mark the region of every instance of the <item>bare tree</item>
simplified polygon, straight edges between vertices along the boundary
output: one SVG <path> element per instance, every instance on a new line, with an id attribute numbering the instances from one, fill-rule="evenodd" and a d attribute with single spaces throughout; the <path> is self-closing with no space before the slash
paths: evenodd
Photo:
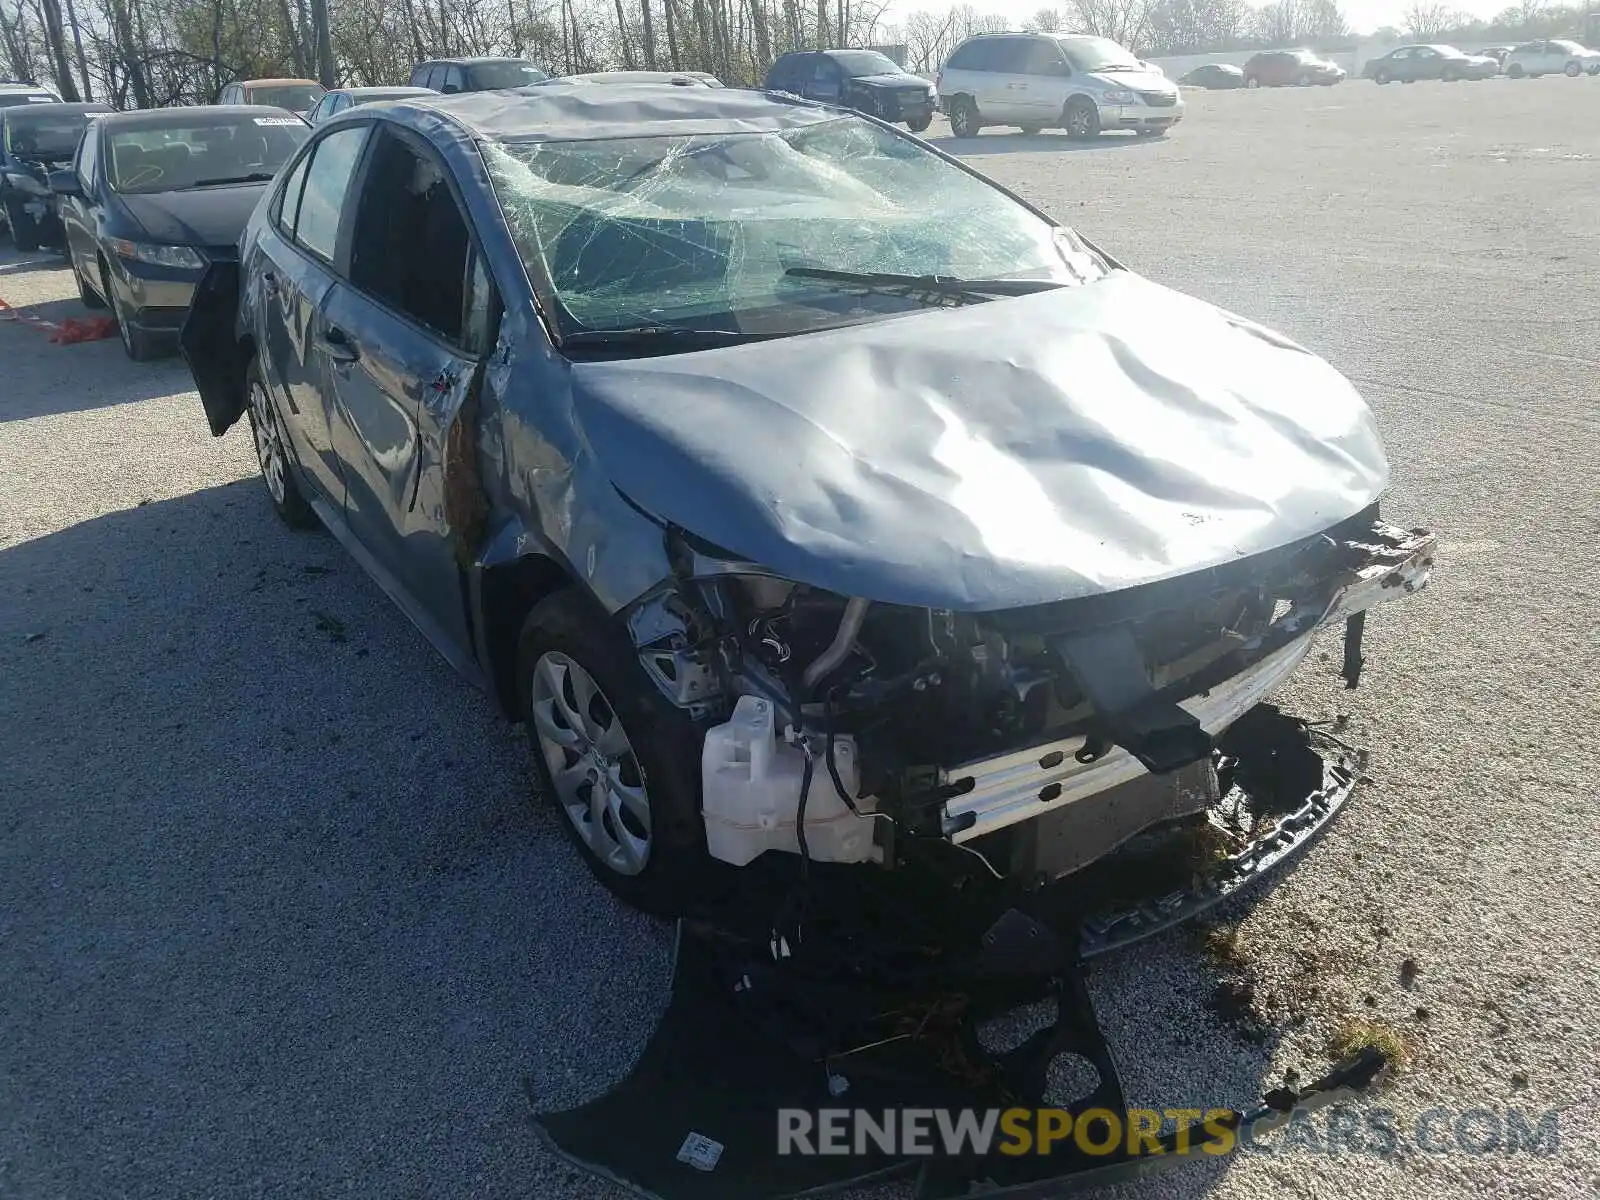
<path id="1" fill-rule="evenodd" d="M 1055 8 L 1042 8 L 1037 10 L 1031 19 L 1026 23 L 1028 28 L 1041 32 L 1056 32 L 1061 30 L 1063 26 L 1060 11 Z"/>
<path id="2" fill-rule="evenodd" d="M 1126 46 L 1141 44 L 1149 23 L 1151 0 L 1072 0 L 1072 11 L 1076 18 L 1076 25 L 1085 32 L 1108 38 Z"/>
<path id="3" fill-rule="evenodd" d="M 1462 24 L 1465 19 L 1460 12 L 1437 0 L 1414 0 L 1405 10 L 1404 19 L 1409 36 L 1421 42 L 1436 38 Z"/>

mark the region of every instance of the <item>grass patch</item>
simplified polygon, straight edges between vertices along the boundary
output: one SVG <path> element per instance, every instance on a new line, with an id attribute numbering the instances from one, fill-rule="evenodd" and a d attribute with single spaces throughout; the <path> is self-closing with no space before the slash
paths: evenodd
<path id="1" fill-rule="evenodd" d="M 1367 1049 L 1377 1049 L 1385 1055 L 1392 1070 L 1398 1070 L 1411 1059 L 1411 1048 L 1402 1034 L 1391 1026 L 1371 1019 L 1353 1017 L 1344 1019 L 1330 1036 L 1327 1049 L 1330 1056 L 1336 1061 L 1341 1061 Z"/>

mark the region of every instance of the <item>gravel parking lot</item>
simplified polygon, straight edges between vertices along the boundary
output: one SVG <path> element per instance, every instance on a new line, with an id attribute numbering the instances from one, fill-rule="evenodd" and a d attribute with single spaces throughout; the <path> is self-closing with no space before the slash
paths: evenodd
<path id="1" fill-rule="evenodd" d="M 587 877 L 551 817 L 526 805 L 521 737 L 449 669 L 328 536 L 289 534 L 271 514 L 245 431 L 211 440 L 182 362 L 133 365 L 114 341 L 62 346 L 0 309 L 0 1197 L 617 1197 L 622 1191 L 571 1170 L 537 1144 L 529 1112 L 594 1097 L 623 1075 L 651 1032 L 668 986 L 669 929 L 621 909 Z M 1182 933 L 1097 964 L 1091 984 L 1136 1105 L 1233 1105 L 1326 1064 L 1329 1032 L 1353 1015 L 1401 1032 L 1413 1058 L 1386 1095 L 1403 1131 L 1426 1108 L 1560 1109 L 1560 1153 L 1253 1154 L 1177 1167 L 1126 1195 L 1594 1196 L 1600 1189 L 1600 857 L 1594 838 L 1600 811 L 1600 518 L 1600 80 L 1541 80 L 1193 94 L 1185 123 L 1161 142 L 988 132 L 974 142 L 938 141 L 1157 279 L 1286 331 L 1356 379 L 1380 417 L 1395 469 L 1388 516 L 1441 531 L 1439 575 L 1428 593 L 1373 614 L 1362 690 L 1342 692 L 1333 661 L 1312 659 L 1292 687 L 1300 712 L 1350 716 L 1350 738 L 1372 749 L 1371 783 L 1299 868 L 1242 916 L 1236 954 L 1221 963 Z M 0 300 L 47 321 L 83 314 L 67 270 L 0 251 Z M 1254 1040 L 1223 1021 L 1206 998 L 1241 971 L 1270 1027 Z"/>

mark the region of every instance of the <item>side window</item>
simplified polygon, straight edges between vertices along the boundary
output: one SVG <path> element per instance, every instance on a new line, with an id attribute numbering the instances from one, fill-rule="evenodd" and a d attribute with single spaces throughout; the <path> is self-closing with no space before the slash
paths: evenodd
<path id="1" fill-rule="evenodd" d="M 437 90 L 441 80 L 442 68 L 436 65 L 428 65 L 419 70 L 414 83 L 418 86 L 428 87 Z"/>
<path id="2" fill-rule="evenodd" d="M 457 94 L 465 89 L 465 72 L 460 66 L 451 66 L 446 69 L 440 90 L 445 94 Z"/>
<path id="3" fill-rule="evenodd" d="M 1013 38 L 996 38 L 990 48 L 991 69 L 1002 73 L 1017 74 L 1027 74 L 1029 41 L 1023 39 Z"/>
<path id="4" fill-rule="evenodd" d="M 496 292 L 482 255 L 474 252 L 471 257 L 467 282 L 462 334 L 460 342 L 464 350 L 475 357 L 487 354 L 492 348 L 497 308 Z"/>
<path id="5" fill-rule="evenodd" d="M 974 43 L 968 42 L 958 47 L 945 64 L 948 69 L 957 70 L 975 70 L 980 69 L 977 62 L 978 55 Z"/>
<path id="6" fill-rule="evenodd" d="M 98 172 L 96 168 L 97 155 L 100 136 L 98 125 L 91 121 L 78 147 L 75 165 L 75 172 L 86 194 L 91 194 L 98 181 Z"/>
<path id="7" fill-rule="evenodd" d="M 332 262 L 345 196 L 368 133 L 369 125 L 359 125 L 338 130 L 319 140 L 313 148 L 292 230 L 295 242 L 325 261 Z"/>
<path id="8" fill-rule="evenodd" d="M 458 344 L 462 344 L 470 246 L 467 223 L 449 186 L 443 164 L 391 130 L 381 130 L 357 203 L 349 269 L 350 283 L 382 303 Z"/>
<path id="9" fill-rule="evenodd" d="M 1062 68 L 1064 60 L 1060 50 L 1053 41 L 1042 38 L 1031 40 L 1027 47 L 1026 73 L 1033 75 L 1060 75 L 1064 73 Z"/>
<path id="10" fill-rule="evenodd" d="M 285 182 L 274 203 L 272 219 L 284 236 L 293 239 L 303 186 L 311 156 L 307 153 L 302 155 L 287 176 Z"/>
<path id="11" fill-rule="evenodd" d="M 824 87 L 831 87 L 839 83 L 841 75 L 838 65 L 825 55 L 817 55 L 814 60 L 811 81 Z"/>

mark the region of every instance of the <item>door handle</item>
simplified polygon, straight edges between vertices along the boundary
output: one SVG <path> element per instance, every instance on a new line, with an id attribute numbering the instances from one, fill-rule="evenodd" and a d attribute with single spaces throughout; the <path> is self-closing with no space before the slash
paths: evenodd
<path id="1" fill-rule="evenodd" d="M 340 363 L 349 363 L 360 359 L 360 351 L 339 326 L 329 325 L 326 329 L 321 340 L 325 351 L 333 361 Z"/>

